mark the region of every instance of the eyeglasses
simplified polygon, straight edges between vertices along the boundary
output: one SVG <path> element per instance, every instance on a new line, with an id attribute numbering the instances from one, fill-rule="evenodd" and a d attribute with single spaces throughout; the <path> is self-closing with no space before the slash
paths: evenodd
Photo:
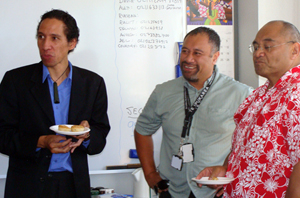
<path id="1" fill-rule="evenodd" d="M 255 43 L 256 44 L 251 44 L 249 45 L 249 49 L 251 53 L 255 53 L 258 49 L 262 49 L 260 50 L 269 52 L 271 51 L 271 47 L 272 48 L 284 45 L 290 43 L 295 43 L 295 41 L 288 41 L 288 42 L 276 45 L 271 46 L 266 44 L 263 45 L 265 46 L 260 46 L 259 44 Z"/>

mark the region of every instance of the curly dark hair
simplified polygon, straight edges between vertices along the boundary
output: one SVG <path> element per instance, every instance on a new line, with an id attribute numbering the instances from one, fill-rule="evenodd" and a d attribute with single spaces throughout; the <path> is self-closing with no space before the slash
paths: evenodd
<path id="1" fill-rule="evenodd" d="M 37 27 L 37 33 L 38 33 L 40 25 L 42 21 L 48 18 L 50 19 L 54 19 L 52 18 L 62 21 L 65 25 L 64 32 L 67 38 L 67 39 L 69 43 L 72 39 L 76 39 L 78 43 L 79 39 L 79 29 L 77 25 L 76 20 L 67 12 L 57 9 L 52 9 L 52 10 L 47 12 L 41 16 L 41 19 Z M 68 51 L 71 52 L 75 49 Z"/>

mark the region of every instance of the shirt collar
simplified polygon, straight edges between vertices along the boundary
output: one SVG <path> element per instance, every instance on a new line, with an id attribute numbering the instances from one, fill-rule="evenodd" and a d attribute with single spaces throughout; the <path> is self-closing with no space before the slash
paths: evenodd
<path id="1" fill-rule="evenodd" d="M 47 67 L 43 64 L 43 70 L 42 83 L 44 83 L 47 78 L 50 77 L 50 74 Z M 70 78 L 68 79 L 72 80 L 72 65 L 70 61 L 68 61 L 70 69 L 70 70 L 69 74 L 67 78 Z"/>
<path id="2" fill-rule="evenodd" d="M 287 85 L 294 79 L 299 77 L 300 73 L 300 65 L 299 65 L 297 66 L 296 66 L 287 71 L 277 82 L 274 86 L 274 88 L 281 89 L 285 87 Z M 268 80 L 267 80 L 265 84 L 263 86 L 266 90 L 267 88 L 270 83 Z"/>

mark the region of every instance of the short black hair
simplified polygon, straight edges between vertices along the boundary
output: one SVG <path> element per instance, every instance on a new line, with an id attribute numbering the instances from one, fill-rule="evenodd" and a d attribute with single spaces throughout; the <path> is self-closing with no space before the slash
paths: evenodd
<path id="1" fill-rule="evenodd" d="M 57 9 L 52 9 L 52 10 L 47 12 L 41 16 L 41 19 L 37 27 L 37 33 L 38 33 L 40 25 L 42 21 L 48 18 L 50 19 L 54 19 L 52 18 L 62 21 L 65 25 L 64 32 L 67 38 L 67 39 L 69 43 L 72 39 L 76 39 L 78 43 L 79 39 L 79 29 L 77 25 L 76 20 L 67 12 Z M 68 51 L 70 52 L 74 50 L 75 49 Z"/>
<path id="2" fill-rule="evenodd" d="M 211 43 L 213 47 L 212 48 L 212 54 L 218 52 L 220 49 L 220 43 L 221 43 L 219 35 L 212 29 L 211 28 L 203 27 L 197 27 L 191 31 L 185 36 L 184 41 L 188 36 L 193 35 L 202 34 L 202 33 L 206 34 L 209 38 L 209 43 Z"/>

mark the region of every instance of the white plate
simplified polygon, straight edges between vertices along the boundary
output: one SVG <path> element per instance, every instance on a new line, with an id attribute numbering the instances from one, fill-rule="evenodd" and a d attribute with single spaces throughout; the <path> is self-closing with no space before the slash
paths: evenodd
<path id="1" fill-rule="evenodd" d="M 207 179 L 210 177 L 203 177 L 200 179 L 192 178 L 192 180 L 200 184 L 209 185 L 220 185 L 227 184 L 233 181 L 234 179 L 235 178 L 220 177 L 216 177 L 219 179 L 217 180 L 211 180 Z"/>
<path id="2" fill-rule="evenodd" d="M 84 127 L 84 131 L 77 132 L 67 131 L 59 131 L 58 128 L 59 125 L 54 125 L 50 127 L 50 130 L 52 130 L 56 132 L 57 133 L 64 135 L 81 135 L 85 133 L 90 131 L 90 129 L 86 127 Z M 64 125 L 67 126 L 71 128 L 73 125 Z"/>

